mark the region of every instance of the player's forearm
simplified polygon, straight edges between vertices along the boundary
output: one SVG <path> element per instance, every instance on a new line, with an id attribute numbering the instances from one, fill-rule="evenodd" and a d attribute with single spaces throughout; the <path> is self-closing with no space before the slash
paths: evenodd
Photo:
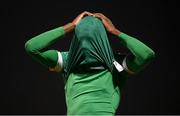
<path id="1" fill-rule="evenodd" d="M 75 26 L 75 24 L 71 23 L 69 23 L 63 26 L 64 28 L 64 32 L 67 33 L 72 32 L 70 31 L 74 30 Z"/>
<path id="2" fill-rule="evenodd" d="M 55 42 L 59 39 L 65 34 L 71 32 L 75 27 L 75 25 L 71 23 L 69 23 L 65 25 L 64 26 L 53 29 L 49 31 L 43 33 L 34 37 L 28 41 L 26 42 L 25 47 L 26 50 L 31 53 L 31 52 L 35 52 L 47 47 Z"/>
<path id="3" fill-rule="evenodd" d="M 60 38 L 64 35 L 65 31 L 64 33 L 64 29 L 63 27 L 60 27 L 53 29 L 49 31 L 43 33 L 34 37 L 26 42 L 25 44 L 25 48 L 27 52 L 31 53 L 35 53 L 42 49 L 47 47 L 58 40 Z"/>
<path id="4" fill-rule="evenodd" d="M 137 39 L 122 32 L 118 35 L 118 36 L 122 44 L 130 50 L 135 57 L 137 59 L 135 59 L 137 63 L 138 65 L 138 63 L 140 64 L 144 64 L 149 61 L 153 59 L 155 56 L 155 55 L 154 51 L 143 43 L 141 42 Z"/>

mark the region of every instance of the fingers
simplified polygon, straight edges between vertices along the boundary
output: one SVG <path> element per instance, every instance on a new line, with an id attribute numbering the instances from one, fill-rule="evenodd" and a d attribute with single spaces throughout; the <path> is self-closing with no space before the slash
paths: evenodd
<path id="1" fill-rule="evenodd" d="M 79 17 L 81 19 L 85 16 L 92 16 L 93 14 L 87 11 L 85 11 L 81 13 Z"/>
<path id="2" fill-rule="evenodd" d="M 94 14 L 87 11 L 85 11 L 85 14 L 92 15 Z"/>
<path id="3" fill-rule="evenodd" d="M 98 18 L 102 20 L 102 21 L 107 20 L 109 19 L 104 15 L 101 13 L 93 13 L 94 15 L 93 16 Z"/>
<path id="4" fill-rule="evenodd" d="M 94 13 L 93 16 L 101 18 L 100 17 L 102 16 L 100 14 L 96 13 Z"/>
<path id="5" fill-rule="evenodd" d="M 93 14 L 87 11 L 84 11 L 82 14 L 81 12 L 82 16 L 89 15 L 87 16 L 92 16 Z"/>
<path id="6" fill-rule="evenodd" d="M 100 13 L 93 13 L 86 11 L 83 12 L 79 15 L 82 17 L 86 15 L 91 16 L 93 16 L 99 18 L 107 18 L 104 14 Z"/>
<path id="7" fill-rule="evenodd" d="M 102 16 L 97 13 L 93 13 L 93 16 L 100 19 L 101 20 L 103 20 Z"/>
<path id="8" fill-rule="evenodd" d="M 85 15 L 90 16 L 94 15 L 93 14 L 87 11 L 83 11 L 85 12 L 80 13 L 73 21 L 72 23 L 76 25 L 80 22 L 80 21 Z"/>
<path id="9" fill-rule="evenodd" d="M 85 12 L 80 13 L 73 22 L 73 24 L 77 25 L 83 17 L 88 16 L 93 16 L 98 18 L 102 20 L 103 21 L 107 19 L 108 18 L 101 13 L 92 13 L 87 11 L 83 11 Z"/>
<path id="10" fill-rule="evenodd" d="M 106 16 L 101 13 L 93 13 L 94 15 L 102 18 L 106 18 Z"/>

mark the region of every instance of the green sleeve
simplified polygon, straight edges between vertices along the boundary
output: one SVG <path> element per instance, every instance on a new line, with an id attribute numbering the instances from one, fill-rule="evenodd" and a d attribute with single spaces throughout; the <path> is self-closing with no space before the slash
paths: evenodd
<path id="1" fill-rule="evenodd" d="M 48 68 L 50 67 L 54 67 L 57 63 L 58 55 L 56 50 L 45 50 L 43 49 L 47 49 L 48 45 L 49 46 L 55 42 L 65 34 L 64 29 L 63 27 L 60 27 L 53 29 L 49 31 L 43 33 L 32 38 L 25 43 L 25 49 L 28 54 L 34 59 L 43 65 Z"/>
<path id="2" fill-rule="evenodd" d="M 137 72 L 144 68 L 146 65 L 154 59 L 155 55 L 154 51 L 146 45 L 145 44 L 141 42 L 137 39 L 133 37 L 121 32 L 118 36 L 121 42 L 124 46 L 128 48 L 133 55 L 126 58 L 126 64 L 128 69 L 133 72 Z"/>

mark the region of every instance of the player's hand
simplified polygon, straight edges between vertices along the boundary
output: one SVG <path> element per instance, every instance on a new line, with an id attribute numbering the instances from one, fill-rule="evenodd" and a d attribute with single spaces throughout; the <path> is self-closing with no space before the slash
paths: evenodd
<path id="1" fill-rule="evenodd" d="M 93 16 L 93 14 L 87 11 L 85 11 L 83 12 L 76 17 L 72 22 L 74 25 L 77 25 L 84 16 Z"/>
<path id="2" fill-rule="evenodd" d="M 107 31 L 115 35 L 119 35 L 120 33 L 121 32 L 117 29 L 116 28 L 111 21 L 111 20 L 101 13 L 93 13 L 93 16 L 98 18 L 101 19 Z"/>

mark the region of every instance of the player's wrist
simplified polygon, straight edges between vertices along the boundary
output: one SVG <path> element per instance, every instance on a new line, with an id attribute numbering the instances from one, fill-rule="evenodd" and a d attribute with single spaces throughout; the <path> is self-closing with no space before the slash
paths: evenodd
<path id="1" fill-rule="evenodd" d="M 112 34 L 116 36 L 120 35 L 121 32 L 117 29 L 115 29 L 111 31 Z"/>
<path id="2" fill-rule="evenodd" d="M 63 26 L 64 28 L 65 33 L 69 33 L 70 32 L 75 28 L 75 24 L 73 23 L 69 23 Z"/>

